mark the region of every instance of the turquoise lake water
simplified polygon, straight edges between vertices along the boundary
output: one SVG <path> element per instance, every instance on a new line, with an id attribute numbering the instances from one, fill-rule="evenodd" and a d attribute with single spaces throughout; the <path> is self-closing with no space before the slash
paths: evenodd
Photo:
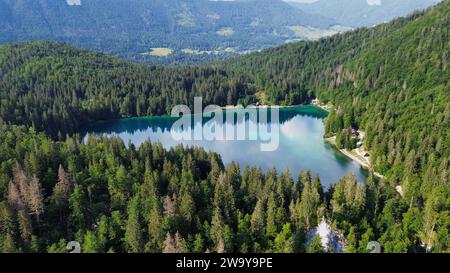
<path id="1" fill-rule="evenodd" d="M 368 173 L 356 162 L 343 155 L 323 139 L 324 131 L 323 119 L 328 115 L 324 110 L 313 106 L 300 106 L 289 108 L 279 109 L 279 122 L 269 120 L 270 126 L 279 125 L 279 144 L 277 149 L 273 151 L 261 151 L 261 145 L 265 141 L 257 140 L 185 140 L 176 141 L 173 137 L 173 123 L 179 119 L 165 116 L 159 117 L 130 118 L 98 122 L 85 130 L 81 135 L 91 134 L 113 136 L 118 136 L 126 143 L 130 142 L 137 146 L 149 139 L 153 142 L 161 142 L 164 147 L 169 148 L 179 144 L 199 146 L 209 151 L 220 153 L 225 164 L 234 161 L 240 163 L 241 169 L 245 165 L 256 165 L 266 170 L 275 166 L 279 172 L 288 167 L 295 178 L 300 171 L 310 170 L 313 175 L 319 174 L 323 185 L 327 186 L 338 181 L 343 176 L 351 172 L 355 174 L 359 181 L 364 181 Z M 204 118 L 202 122 L 185 129 L 185 133 L 191 133 L 195 130 L 218 128 L 226 130 L 235 129 L 240 123 L 236 121 L 231 122 L 212 120 Z M 262 121 L 246 117 L 246 123 L 255 126 L 261 126 Z"/>

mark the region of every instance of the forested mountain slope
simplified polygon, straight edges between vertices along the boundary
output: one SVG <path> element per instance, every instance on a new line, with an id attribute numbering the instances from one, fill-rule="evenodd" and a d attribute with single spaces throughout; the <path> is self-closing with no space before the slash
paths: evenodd
<path id="1" fill-rule="evenodd" d="M 0 47 L 0 243 L 2 252 L 65 251 L 65 243 L 76 238 L 86 252 L 187 252 L 223 251 L 266 252 L 320 251 L 321 248 L 305 247 L 305 234 L 324 215 L 347 239 L 347 251 L 365 252 L 368 241 L 379 240 L 385 252 L 449 251 L 449 146 L 450 132 L 449 43 L 450 0 L 430 10 L 371 29 L 362 29 L 315 42 L 292 44 L 210 66 L 170 68 L 134 65 L 100 54 L 75 49 L 64 44 L 44 42 L 25 43 Z M 342 146 L 347 146 L 349 128 L 365 129 L 375 169 L 386 174 L 387 180 L 368 179 L 366 185 L 358 185 L 354 177 L 348 176 L 325 192 L 319 180 L 304 172 L 296 184 L 288 171 L 278 174 L 272 171 L 264 174 L 257 168 L 242 167 L 243 172 L 233 163 L 225 169 L 218 155 L 195 149 L 178 148 L 167 151 L 158 144 L 146 143 L 140 147 L 126 147 L 120 139 L 91 138 L 84 144 L 75 136 L 64 136 L 73 133 L 84 123 L 106 118 L 167 113 L 175 103 L 190 103 L 194 94 L 203 95 L 207 104 L 248 103 L 264 97 L 271 103 L 292 104 L 309 101 L 315 94 L 335 107 L 326 121 L 327 134 L 337 134 Z M 403 188 L 403 197 L 393 189 L 400 184 Z"/>
<path id="2" fill-rule="evenodd" d="M 368 27 L 389 21 L 400 16 L 405 16 L 414 11 L 426 8 L 441 1 L 439 0 L 321 0 L 311 3 L 300 3 L 290 2 L 296 7 L 302 10 L 335 19 L 339 24 L 351 27 Z"/>
<path id="3" fill-rule="evenodd" d="M 246 100 L 246 92 L 252 88 L 244 88 L 246 83 L 243 77 L 232 77 L 221 69 L 206 67 L 184 67 L 178 68 L 150 67 L 128 63 L 100 54 L 76 49 L 63 44 L 46 42 L 32 42 L 0 47 L 0 97 L 2 101 L 0 109 L 1 117 L 4 121 L 19 124 L 32 125 L 40 131 L 45 130 L 53 136 L 76 132 L 85 122 L 118 117 L 169 114 L 172 106 L 179 103 L 192 104 L 194 95 L 202 96 L 205 102 L 218 104 L 235 103 L 241 97 Z"/>
<path id="4" fill-rule="evenodd" d="M 317 15 L 310 14 L 294 8 L 280 0 L 222 1 L 195 0 L 80 0 L 0 0 L 0 43 L 41 40 L 65 42 L 78 47 L 102 52 L 130 60 L 143 62 L 158 63 L 200 62 L 205 60 L 218 59 L 281 44 L 290 39 L 301 38 L 289 27 L 313 27 L 324 32 L 335 24 L 333 20 Z M 153 52 L 152 48 L 165 49 Z"/>

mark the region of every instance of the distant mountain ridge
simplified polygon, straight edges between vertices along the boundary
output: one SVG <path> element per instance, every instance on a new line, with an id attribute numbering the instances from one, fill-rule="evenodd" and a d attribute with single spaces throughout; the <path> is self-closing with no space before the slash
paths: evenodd
<path id="1" fill-rule="evenodd" d="M 188 1 L 180 0 L 58 0 L 0 0 L 0 44 L 28 40 L 46 40 L 66 42 L 79 47 L 103 52 L 128 59 L 141 61 L 152 56 L 148 54 L 151 48 L 167 48 L 163 52 L 173 58 L 201 58 L 202 56 L 231 55 L 281 44 L 288 40 L 297 38 L 297 34 L 288 27 L 293 26 L 306 26 L 321 29 L 326 29 L 335 24 L 334 20 L 300 11 L 280 0 L 221 1 L 195 0 Z M 180 54 L 183 49 L 185 54 Z"/>
<path id="2" fill-rule="evenodd" d="M 291 2 L 291 4 L 303 11 L 317 14 L 335 19 L 339 24 L 351 27 L 363 27 L 370 26 L 389 21 L 400 16 L 405 16 L 418 9 L 424 9 L 432 5 L 439 3 L 442 0 L 319 0 L 312 3 L 305 3 Z"/>

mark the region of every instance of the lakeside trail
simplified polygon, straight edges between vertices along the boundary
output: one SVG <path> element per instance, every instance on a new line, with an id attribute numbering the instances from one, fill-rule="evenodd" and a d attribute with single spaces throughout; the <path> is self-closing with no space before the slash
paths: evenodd
<path id="1" fill-rule="evenodd" d="M 369 157 L 363 157 L 366 152 L 359 148 L 351 151 L 349 151 L 345 149 L 339 149 L 337 146 L 335 141 L 336 137 L 334 136 L 329 138 L 325 138 L 325 141 L 329 142 L 331 144 L 335 147 L 343 154 L 353 160 L 359 163 L 362 167 L 371 171 L 372 171 L 375 176 L 381 179 L 387 178 L 383 175 L 379 173 L 374 171 L 371 165 Z"/>
<path id="2" fill-rule="evenodd" d="M 355 149 L 351 151 L 349 151 L 345 149 L 341 149 L 337 146 L 335 141 L 336 137 L 334 136 L 329 138 L 325 138 L 325 140 L 331 144 L 343 154 L 353 160 L 357 162 L 364 168 L 370 170 L 368 171 L 372 171 L 375 176 L 381 179 L 385 179 L 386 177 L 380 173 L 374 171 L 370 161 L 370 157 L 366 157 L 365 155 L 368 154 L 368 151 L 363 150 L 360 148 Z M 331 110 L 329 109 L 333 107 L 334 106 L 322 103 L 317 99 L 314 99 L 311 104 L 324 110 L 328 112 Z M 363 140 L 365 134 L 361 132 L 362 136 L 361 140 Z"/>

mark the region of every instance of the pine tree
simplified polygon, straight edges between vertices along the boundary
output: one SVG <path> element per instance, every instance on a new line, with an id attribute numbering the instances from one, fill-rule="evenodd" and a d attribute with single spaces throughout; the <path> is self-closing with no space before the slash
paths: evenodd
<path id="1" fill-rule="evenodd" d="M 189 191 L 183 191 L 180 196 L 179 203 L 180 203 L 179 207 L 180 213 L 184 218 L 188 226 L 190 224 L 193 219 L 193 218 L 195 211 L 195 204 L 191 194 Z"/>
<path id="2" fill-rule="evenodd" d="M 18 213 L 17 218 L 19 226 L 20 234 L 22 240 L 26 242 L 30 242 L 33 230 L 32 229 L 32 225 L 31 220 L 28 213 L 24 210 L 19 210 Z"/>
<path id="3" fill-rule="evenodd" d="M 23 203 L 27 203 L 28 204 L 30 198 L 29 195 L 29 184 L 28 179 L 26 176 L 22 167 L 18 161 L 16 161 L 14 167 L 13 165 L 13 170 L 14 182 L 17 186 L 19 190 L 20 196 Z"/>
<path id="4" fill-rule="evenodd" d="M 267 209 L 266 232 L 267 237 L 274 239 L 278 232 L 277 220 L 276 217 L 276 212 L 277 210 L 273 192 L 268 200 Z"/>
<path id="5" fill-rule="evenodd" d="M 177 253 L 177 250 L 175 241 L 171 234 L 168 232 L 166 235 L 166 239 L 164 240 L 164 244 L 163 253 Z"/>
<path id="6" fill-rule="evenodd" d="M 16 184 L 12 181 L 10 181 L 8 185 L 8 203 L 10 206 L 12 208 L 17 211 L 18 210 L 24 209 L 24 205 L 25 206 L 18 188 Z"/>
<path id="7" fill-rule="evenodd" d="M 165 197 L 164 202 L 164 215 L 171 217 L 175 215 L 177 212 L 176 202 L 177 198 L 175 194 L 174 195 L 171 199 L 169 196 L 167 196 Z"/>
<path id="8" fill-rule="evenodd" d="M 353 226 L 352 226 L 348 235 L 347 236 L 347 242 L 345 251 L 349 253 L 356 253 L 357 249 L 357 243 L 358 241 L 356 233 L 356 228 Z"/>
<path id="9" fill-rule="evenodd" d="M 224 221 L 219 209 L 215 209 L 212 216 L 210 232 L 210 237 L 217 249 L 218 243 L 219 245 L 220 240 L 223 240 L 224 230 L 225 225 Z"/>
<path id="10" fill-rule="evenodd" d="M 323 248 L 320 236 L 317 235 L 313 237 L 309 245 L 307 246 L 306 251 L 308 253 L 322 253 L 324 252 L 324 248 Z"/>
<path id="11" fill-rule="evenodd" d="M 139 220 L 139 199 L 137 195 L 131 200 L 128 210 L 128 219 L 126 224 L 125 235 L 125 241 L 128 251 L 132 253 L 137 253 L 142 252 L 143 248 L 143 237 Z"/>
<path id="12" fill-rule="evenodd" d="M 162 242 L 164 234 L 161 225 L 162 225 L 162 221 L 160 213 L 157 207 L 155 205 L 151 210 L 150 214 L 150 218 L 148 226 L 149 241 L 147 243 L 145 248 L 147 252 L 156 253 L 156 252 L 160 252 L 162 249 Z"/>
<path id="13" fill-rule="evenodd" d="M 364 187 L 358 183 L 355 176 L 352 173 L 351 175 L 344 177 L 336 184 L 331 203 L 334 215 L 339 221 L 345 219 L 352 222 L 356 225 L 361 215 L 364 211 L 366 204 L 366 191 Z"/>
<path id="14" fill-rule="evenodd" d="M 216 249 L 217 253 L 225 253 L 225 244 L 223 238 L 220 238 L 217 244 L 217 245 Z"/>
<path id="15" fill-rule="evenodd" d="M 220 217 L 221 217 L 225 224 L 231 225 L 235 225 L 235 209 L 236 211 L 234 196 L 234 190 L 231 182 L 226 174 L 221 174 L 218 179 L 215 185 L 214 197 L 213 201 L 213 205 L 215 209 L 215 212 L 220 213 Z"/>
<path id="16" fill-rule="evenodd" d="M 317 219 L 319 204 L 320 206 L 320 195 L 317 188 L 312 184 L 310 176 L 306 175 L 303 181 L 303 190 L 300 203 L 298 209 L 298 215 L 301 222 L 304 223 L 304 229 L 308 230 L 317 225 L 318 219 Z"/>
<path id="17" fill-rule="evenodd" d="M 265 238 L 264 234 L 265 232 L 265 227 L 264 218 L 265 220 L 264 206 L 261 200 L 258 200 L 251 218 L 251 230 L 254 237 L 260 242 L 262 242 Z"/>
<path id="18" fill-rule="evenodd" d="M 438 215 L 437 214 L 434 207 L 436 201 L 435 197 L 431 195 L 426 202 L 424 210 L 423 221 L 423 228 L 421 234 L 420 232 L 420 237 L 424 245 L 427 252 L 431 250 L 433 246 L 436 239 L 436 234 L 435 229 L 437 222 Z"/>
<path id="19" fill-rule="evenodd" d="M 175 235 L 175 243 L 176 253 L 185 253 L 187 252 L 187 248 L 186 241 L 182 238 L 181 234 L 177 231 Z"/>
<path id="20" fill-rule="evenodd" d="M 204 240 L 201 234 L 197 233 L 199 234 L 196 234 L 193 246 L 193 252 L 196 253 L 203 253 L 204 251 Z"/>
<path id="21" fill-rule="evenodd" d="M 97 243 L 99 251 L 100 252 L 106 252 L 106 248 L 109 240 L 109 231 L 111 228 L 109 224 L 109 220 L 107 216 L 103 215 L 102 215 L 99 220 L 98 225 L 96 229 Z"/>
<path id="22" fill-rule="evenodd" d="M 236 237 L 236 243 L 238 247 L 240 253 L 245 253 L 249 252 L 252 243 L 251 230 L 250 215 L 247 214 L 243 215 L 239 210 L 238 212 L 238 227 Z"/>
<path id="23" fill-rule="evenodd" d="M 101 248 L 99 244 L 99 241 L 94 231 L 87 231 L 84 236 L 84 238 L 82 248 L 83 253 L 97 253 L 101 252 Z"/>
<path id="24" fill-rule="evenodd" d="M 187 252 L 186 243 L 179 232 L 176 232 L 175 236 L 174 237 L 169 233 L 166 234 L 166 238 L 164 242 L 163 254 L 164 253 L 183 253 Z"/>
<path id="25" fill-rule="evenodd" d="M 288 222 L 287 224 L 283 225 L 282 231 L 277 235 L 274 241 L 274 252 L 279 253 L 293 253 L 294 251 L 294 237 L 292 233 L 291 226 Z"/>
<path id="26" fill-rule="evenodd" d="M 12 234 L 8 233 L 7 233 L 4 240 L 3 239 L 2 253 L 14 253 L 18 252 L 18 250 L 13 237 Z"/>
<path id="27" fill-rule="evenodd" d="M 87 220 L 85 216 L 85 211 L 88 206 L 88 203 L 87 198 L 83 189 L 83 185 L 75 184 L 73 192 L 70 198 L 69 197 L 69 202 L 70 208 L 72 212 L 70 217 L 71 221 L 78 230 L 80 230 L 84 229 L 86 224 Z"/>
<path id="28" fill-rule="evenodd" d="M 29 209 L 31 214 L 36 216 L 36 219 L 39 224 L 39 218 L 44 212 L 44 199 L 39 179 L 35 176 L 34 175 L 30 181 L 29 188 L 29 198 L 28 203 Z"/>
<path id="29" fill-rule="evenodd" d="M 58 171 L 58 181 L 55 186 L 53 192 L 53 199 L 57 206 L 62 207 L 60 206 L 64 206 L 67 203 L 71 193 L 72 185 L 70 181 L 67 177 L 66 173 L 62 165 L 60 165 Z"/>

